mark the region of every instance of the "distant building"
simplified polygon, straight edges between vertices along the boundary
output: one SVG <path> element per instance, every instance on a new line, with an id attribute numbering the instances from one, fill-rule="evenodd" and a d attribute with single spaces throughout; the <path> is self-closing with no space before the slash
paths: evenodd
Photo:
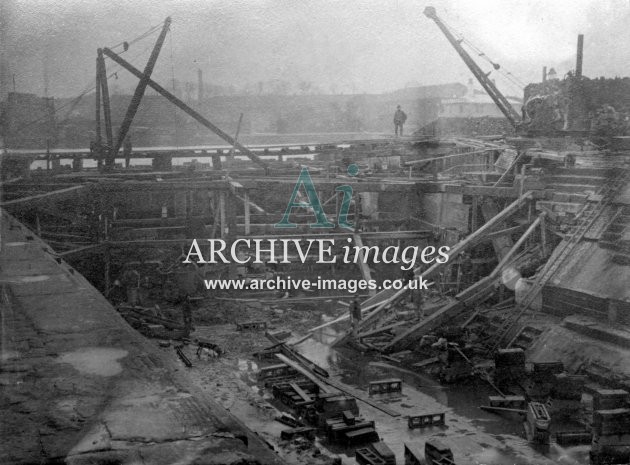
<path id="1" fill-rule="evenodd" d="M 55 115 L 55 103 L 53 98 L 39 97 L 33 94 L 9 92 L 6 101 L 0 103 L 0 130 L 7 148 L 43 148 L 48 146 L 52 147 L 56 144 L 57 134 Z"/>
<path id="2" fill-rule="evenodd" d="M 243 118 L 239 134 L 246 142 L 254 137 L 278 134 L 300 134 L 307 140 L 309 134 L 338 134 L 341 139 L 348 133 L 393 133 L 393 114 L 399 104 L 408 116 L 405 129 L 410 134 L 419 129 L 430 134 L 442 133 L 433 129 L 437 121 L 447 120 L 453 131 L 485 133 L 476 125 L 469 131 L 470 118 L 489 117 L 503 122 L 504 118 L 488 96 L 461 83 L 447 83 L 438 85 L 412 86 L 383 94 L 314 94 L 282 95 L 278 94 L 206 96 L 205 91 L 201 102 L 191 103 L 196 110 L 228 134 L 235 134 L 240 114 Z M 30 94 L 11 93 L 0 109 L 4 115 L 3 134 L 8 147 L 45 149 L 47 145 L 70 148 L 88 147 L 96 137 L 94 117 L 95 111 L 93 94 L 76 103 L 70 99 L 59 99 L 55 101 Z M 135 116 L 130 132 L 134 147 L 220 144 L 224 142 L 161 96 L 145 95 Z M 110 97 L 113 132 L 115 136 L 128 107 L 132 95 L 116 95 Z M 59 122 L 55 122 L 55 104 L 59 108 L 71 107 Z M 516 110 L 520 111 L 520 102 L 511 98 Z M 104 138 L 104 120 L 101 124 Z"/>
<path id="3" fill-rule="evenodd" d="M 491 98 L 485 91 L 476 89 L 473 84 L 472 80 L 470 80 L 465 95 L 453 98 L 442 99 L 438 116 L 442 118 L 501 117 L 505 117 Z M 506 97 L 506 98 L 514 108 L 517 113 L 521 114 L 522 100 L 514 97 Z"/>

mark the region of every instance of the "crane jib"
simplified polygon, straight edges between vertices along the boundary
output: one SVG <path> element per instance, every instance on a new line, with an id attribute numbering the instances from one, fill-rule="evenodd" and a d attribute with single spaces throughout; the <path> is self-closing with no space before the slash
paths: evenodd
<path id="1" fill-rule="evenodd" d="M 477 64 L 462 46 L 460 42 L 437 15 L 435 8 L 431 6 L 427 6 L 424 11 L 424 15 L 433 20 L 443 33 L 481 85 L 511 124 L 514 127 L 519 126 L 522 121 L 520 116 L 517 112 L 488 76 Z"/>

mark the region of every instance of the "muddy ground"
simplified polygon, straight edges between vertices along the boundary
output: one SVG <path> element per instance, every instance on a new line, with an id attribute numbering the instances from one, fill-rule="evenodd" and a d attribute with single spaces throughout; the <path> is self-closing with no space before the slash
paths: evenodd
<path id="1" fill-rule="evenodd" d="M 544 449 L 532 447 L 524 437 L 522 419 L 518 416 L 490 414 L 478 409 L 494 391 L 480 379 L 445 387 L 434 379 L 416 371 L 395 366 L 377 356 L 365 356 L 351 349 L 331 349 L 330 344 L 349 323 L 344 322 L 326 328 L 296 346 L 298 350 L 330 373 L 332 378 L 360 396 L 367 396 L 367 384 L 370 380 L 397 377 L 404 381 L 402 395 L 377 398 L 382 404 L 402 414 L 395 418 L 362 402 L 358 402 L 362 417 L 376 422 L 377 432 L 396 454 L 399 463 L 404 463 L 403 450 L 405 442 L 421 444 L 430 437 L 440 438 L 452 448 L 458 464 L 493 465 L 518 464 L 588 464 L 588 446 L 562 448 L 555 443 Z M 284 408 L 272 399 L 271 394 L 256 385 L 256 374 L 260 362 L 253 357 L 254 353 L 272 344 L 262 331 L 236 331 L 236 322 L 267 320 L 269 331 L 291 330 L 293 341 L 297 340 L 310 329 L 344 314 L 347 310 L 334 299 L 296 303 L 290 302 L 261 303 L 211 299 L 203 302 L 194 312 L 195 330 L 190 338 L 203 337 L 219 345 L 226 352 L 221 358 L 205 357 L 198 359 L 195 355 L 197 345 L 191 344 L 183 349 L 194 364 L 188 371 L 201 388 L 269 443 L 274 450 L 289 463 L 332 463 L 333 457 L 340 457 L 344 464 L 354 464 L 354 449 L 345 449 L 316 440 L 313 444 L 305 440 L 280 441 L 280 432 L 288 427 L 273 420 Z M 448 425 L 420 430 L 408 430 L 405 415 L 445 411 Z M 172 346 L 161 349 L 175 356 Z"/>
<path id="2" fill-rule="evenodd" d="M 268 321 L 268 331 L 289 330 L 294 336 L 304 334 L 306 330 L 322 323 L 323 308 L 327 310 L 334 306 L 334 301 L 318 301 L 311 303 L 287 304 L 263 304 L 256 302 L 236 302 L 221 300 L 210 300 L 200 305 L 193 312 L 195 331 L 190 335 L 191 340 L 200 337 L 212 341 L 226 351 L 221 357 L 215 358 L 204 354 L 199 359 L 196 354 L 197 345 L 192 343 L 183 349 L 193 363 L 193 367 L 188 370 L 194 380 L 220 404 L 262 437 L 282 457 L 289 463 L 323 465 L 332 464 L 336 454 L 329 453 L 318 441 L 313 442 L 300 438 L 290 441 L 280 440 L 280 431 L 289 428 L 273 419 L 281 413 L 282 405 L 274 402 L 271 395 L 256 384 L 256 374 L 260 362 L 253 357 L 254 353 L 272 345 L 264 331 L 236 331 L 236 323 L 250 321 Z M 164 348 L 166 352 L 173 348 Z M 345 312 L 341 308 L 338 313 Z"/>

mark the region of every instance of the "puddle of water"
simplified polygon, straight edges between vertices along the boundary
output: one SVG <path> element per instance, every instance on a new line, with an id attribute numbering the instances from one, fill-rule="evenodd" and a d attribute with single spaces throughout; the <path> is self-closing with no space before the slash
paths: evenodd
<path id="1" fill-rule="evenodd" d="M 58 362 L 71 364 L 77 371 L 85 374 L 102 376 L 106 377 L 118 375 L 122 370 L 122 366 L 117 360 L 126 356 L 128 352 L 121 349 L 92 347 L 94 348 L 83 348 L 76 351 L 63 354 L 58 357 Z"/>
<path id="2" fill-rule="evenodd" d="M 297 345 L 297 349 L 310 360 L 327 370 L 343 383 L 356 388 L 365 395 L 369 381 L 394 377 L 403 379 L 403 396 L 396 399 L 383 399 L 388 405 L 406 415 L 416 411 L 439 410 L 447 412 L 447 428 L 430 428 L 425 431 L 407 429 L 404 421 L 380 415 L 377 421 L 377 429 L 383 440 L 398 454 L 402 451 L 403 442 L 415 442 L 425 440 L 427 435 L 446 436 L 447 442 L 456 438 L 460 449 L 472 451 L 461 462 L 489 465 L 528 465 L 541 462 L 543 456 L 550 462 L 571 465 L 589 464 L 588 447 L 579 446 L 566 449 L 554 445 L 546 450 L 537 450 L 524 439 L 522 421 L 517 415 L 513 417 L 496 415 L 480 410 L 478 406 L 486 404 L 489 395 L 494 395 L 492 388 L 482 381 L 474 379 L 462 384 L 442 385 L 436 380 L 421 373 L 391 365 L 369 356 L 364 356 L 351 349 L 341 347 L 332 349 L 329 345 L 348 324 L 339 323 L 316 332 L 312 337 Z M 493 444 L 479 444 L 478 432 L 493 438 Z M 364 405 L 360 404 L 360 409 L 364 410 Z"/>

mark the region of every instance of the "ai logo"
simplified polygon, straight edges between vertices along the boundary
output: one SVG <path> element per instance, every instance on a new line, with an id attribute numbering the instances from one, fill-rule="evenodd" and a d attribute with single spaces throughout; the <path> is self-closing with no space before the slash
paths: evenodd
<path id="1" fill-rule="evenodd" d="M 294 188 L 285 212 L 281 221 L 275 224 L 275 228 L 296 228 L 297 224 L 290 222 L 289 218 L 293 208 L 311 208 L 317 221 L 308 225 L 312 228 L 335 228 L 334 223 L 330 222 L 327 218 L 316 191 L 314 184 L 307 167 L 303 167 L 301 171 Z M 336 192 L 343 192 L 343 198 L 338 216 L 338 226 L 342 228 L 353 229 L 353 224 L 348 222 L 348 215 L 350 208 L 353 192 L 352 186 L 348 185 L 342 185 L 335 188 Z M 353 177 L 357 175 L 359 171 L 357 164 L 350 164 L 347 169 L 348 175 Z M 303 186 L 308 200 L 307 202 L 300 201 L 300 187 Z"/>

